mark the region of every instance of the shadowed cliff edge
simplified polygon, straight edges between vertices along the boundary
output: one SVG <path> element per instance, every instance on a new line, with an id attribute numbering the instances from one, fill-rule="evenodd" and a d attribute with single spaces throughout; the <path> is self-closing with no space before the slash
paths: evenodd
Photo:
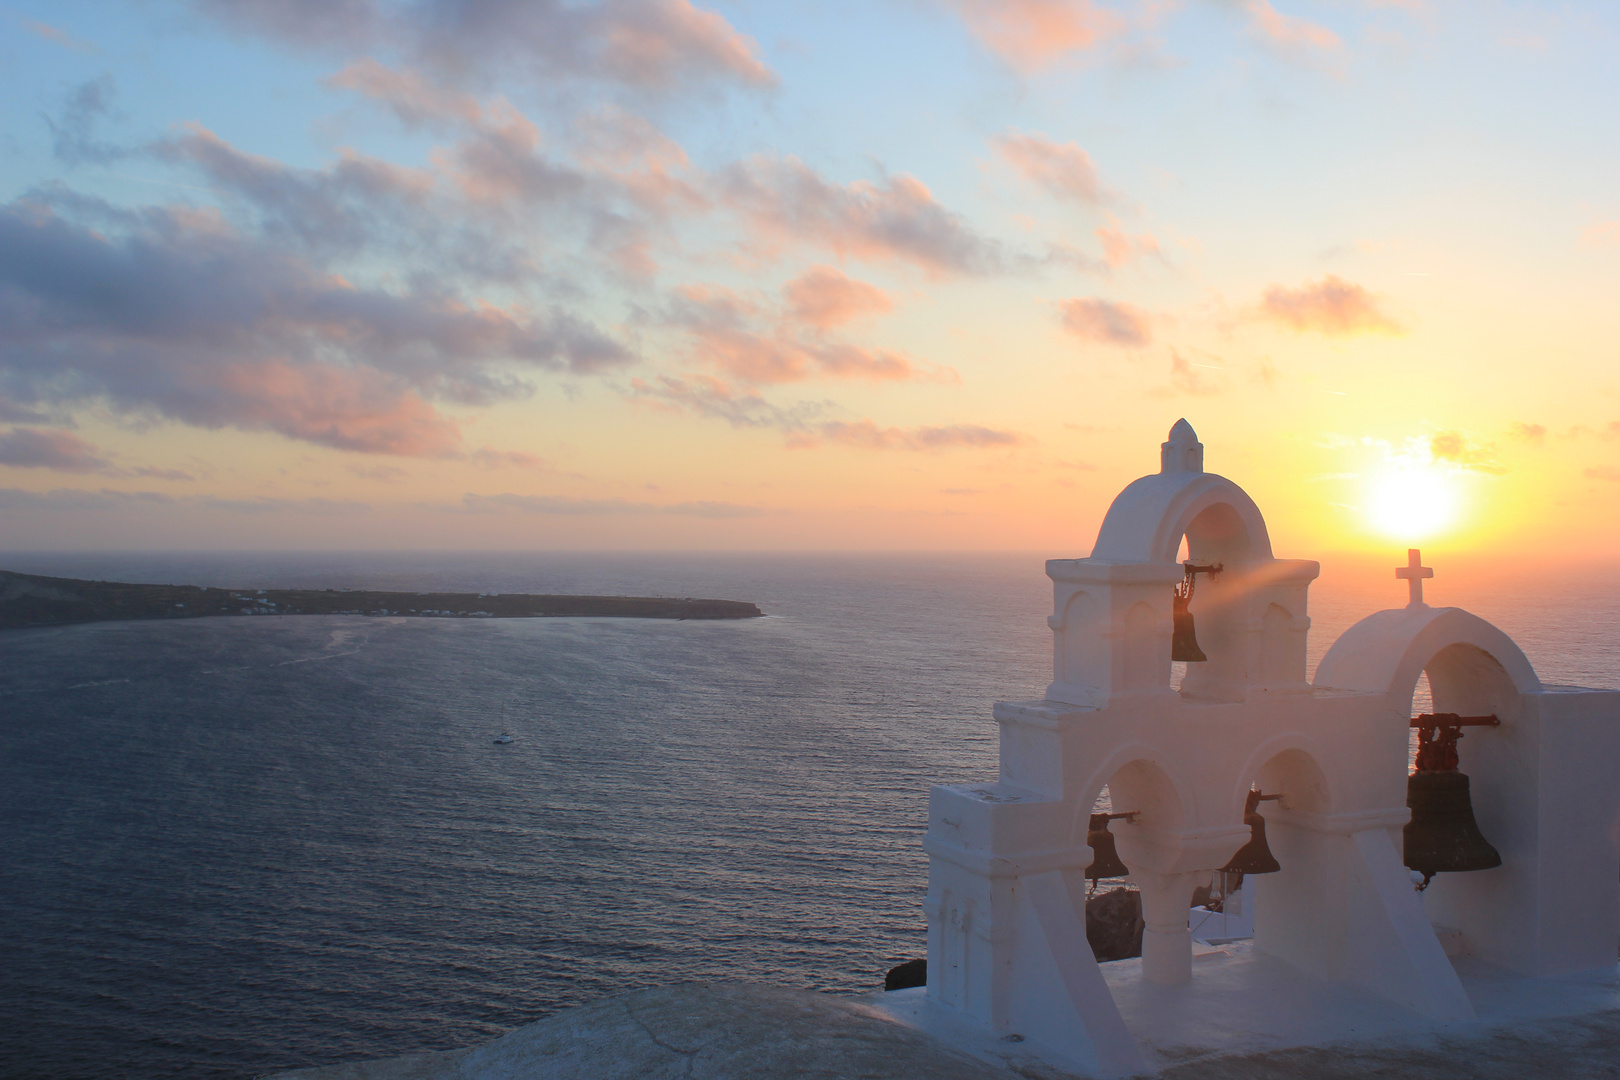
<path id="1" fill-rule="evenodd" d="M 356 590 L 224 589 L 177 585 L 137 584 L 58 578 L 0 571 L 0 628 L 55 625 L 113 620 L 186 618 L 212 616 L 360 614 L 382 616 L 523 618 L 538 617 L 606 617 L 666 619 L 739 619 L 760 617 L 762 613 L 754 603 L 719 599 L 521 594 L 426 593 Z"/>

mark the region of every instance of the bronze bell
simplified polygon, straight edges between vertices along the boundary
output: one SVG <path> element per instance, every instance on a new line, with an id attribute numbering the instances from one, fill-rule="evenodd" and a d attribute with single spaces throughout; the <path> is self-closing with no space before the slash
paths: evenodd
<path id="1" fill-rule="evenodd" d="M 1502 865 L 1500 853 L 1483 837 L 1472 812 L 1469 777 L 1457 769 L 1456 743 L 1462 722 L 1494 722 L 1496 718 L 1452 718 L 1458 723 L 1413 724 L 1420 727 L 1417 770 L 1409 776 L 1407 802 L 1412 817 L 1403 830 L 1404 865 L 1425 875 L 1417 890 L 1425 889 L 1435 873 L 1486 870 Z M 1421 721 L 1436 721 L 1440 718 L 1424 716 Z"/>
<path id="2" fill-rule="evenodd" d="M 1184 581 L 1175 587 L 1173 594 L 1172 662 L 1204 662 L 1208 659 L 1196 640 L 1193 617 L 1190 611 L 1190 603 L 1195 589 L 1197 573 L 1207 573 L 1212 579 L 1224 569 L 1222 564 L 1199 566 L 1189 561 L 1184 563 Z"/>
<path id="3" fill-rule="evenodd" d="M 1173 597 L 1173 615 L 1172 660 L 1179 662 L 1204 662 L 1208 659 L 1201 649 L 1196 639 L 1193 614 L 1188 610 L 1190 598 L 1183 597 L 1179 591 Z"/>
<path id="4" fill-rule="evenodd" d="M 1228 864 L 1221 868 L 1221 873 L 1251 875 L 1277 872 L 1282 868 L 1269 849 L 1265 833 L 1265 819 L 1256 811 L 1260 802 L 1281 799 L 1281 793 L 1263 796 L 1259 790 L 1251 789 L 1247 796 L 1243 821 L 1251 830 L 1251 839 L 1236 852 Z"/>
<path id="5" fill-rule="evenodd" d="M 1094 852 L 1093 862 L 1085 869 L 1085 876 L 1094 881 L 1103 878 L 1123 877 L 1130 872 L 1118 855 L 1114 835 L 1109 831 L 1108 824 L 1111 819 L 1133 817 L 1133 814 L 1092 813 L 1089 818 L 1087 842 Z"/>

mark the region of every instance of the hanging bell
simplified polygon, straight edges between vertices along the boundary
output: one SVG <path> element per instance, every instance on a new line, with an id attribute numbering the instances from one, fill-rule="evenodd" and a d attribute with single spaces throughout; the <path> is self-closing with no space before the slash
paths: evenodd
<path id="1" fill-rule="evenodd" d="M 1247 796 L 1243 821 L 1251 830 L 1251 839 L 1236 852 L 1229 863 L 1221 869 L 1221 873 L 1251 875 L 1277 872 L 1282 868 L 1271 852 L 1267 843 L 1265 831 L 1265 819 L 1258 812 L 1259 802 L 1280 799 L 1282 794 L 1262 795 L 1260 791 L 1252 789 Z"/>
<path id="2" fill-rule="evenodd" d="M 1118 855 L 1114 836 L 1107 826 L 1112 817 L 1128 817 L 1129 815 L 1112 815 L 1105 813 L 1093 813 L 1089 818 L 1087 842 L 1094 852 L 1093 862 L 1085 869 L 1085 876 L 1094 881 L 1104 878 L 1123 877 L 1130 872 Z"/>
<path id="3" fill-rule="evenodd" d="M 1403 829 L 1404 864 L 1425 876 L 1419 890 L 1426 888 L 1434 873 L 1483 870 L 1498 867 L 1502 862 L 1499 852 L 1483 837 L 1472 812 L 1469 776 L 1454 769 L 1445 771 L 1419 771 L 1409 775 L 1407 804 L 1411 809 L 1411 819 Z"/>
<path id="4" fill-rule="evenodd" d="M 1189 609 L 1190 596 L 1185 597 L 1178 591 L 1173 596 L 1173 613 L 1172 660 L 1178 662 L 1205 662 L 1208 658 L 1201 649 L 1195 636 L 1194 619 Z"/>

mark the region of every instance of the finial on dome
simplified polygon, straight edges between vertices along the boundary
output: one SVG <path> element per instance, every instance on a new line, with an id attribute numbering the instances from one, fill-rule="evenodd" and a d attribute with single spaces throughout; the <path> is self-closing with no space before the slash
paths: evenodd
<path id="1" fill-rule="evenodd" d="M 1193 428 L 1185 418 L 1180 418 L 1170 431 L 1168 440 L 1161 445 L 1161 473 L 1202 473 L 1204 469 L 1204 446 L 1198 439 Z"/>

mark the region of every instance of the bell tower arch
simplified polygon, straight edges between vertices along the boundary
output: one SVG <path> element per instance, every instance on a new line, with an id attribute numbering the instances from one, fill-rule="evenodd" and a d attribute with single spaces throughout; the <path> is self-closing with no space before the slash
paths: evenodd
<path id="1" fill-rule="evenodd" d="M 1047 572 L 1054 582 L 1054 675 L 1047 698 L 1069 704 L 1097 707 L 1115 698 L 1171 695 L 1172 593 L 1186 572 L 1176 556 L 1185 537 L 1191 563 L 1222 568 L 1216 575 L 1199 574 L 1191 609 L 1206 661 L 1190 665 L 1179 690 L 1183 696 L 1216 701 L 1239 701 L 1255 690 L 1308 693 L 1305 672 L 1307 588 L 1320 570 L 1317 562 L 1274 559 L 1264 516 L 1249 495 L 1227 478 L 1204 471 L 1205 448 L 1188 422 L 1181 418 L 1161 446 L 1161 471 L 1136 480 L 1115 497 L 1089 558 L 1047 561 Z"/>

